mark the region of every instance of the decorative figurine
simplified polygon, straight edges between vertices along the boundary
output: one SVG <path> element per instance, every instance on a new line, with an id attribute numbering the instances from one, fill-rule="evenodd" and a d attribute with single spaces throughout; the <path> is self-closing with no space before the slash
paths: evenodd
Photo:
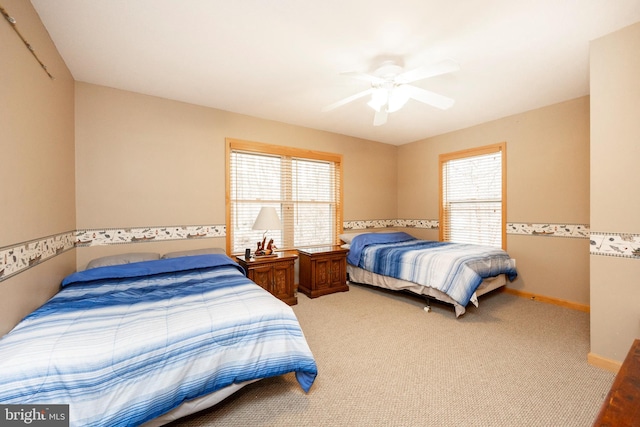
<path id="1" fill-rule="evenodd" d="M 255 256 L 260 256 L 271 255 L 275 249 L 277 249 L 274 243 L 273 239 L 270 239 L 265 249 L 265 245 L 266 241 L 266 237 L 264 238 L 263 238 L 262 242 L 257 242 L 257 248 L 255 252 Z"/>

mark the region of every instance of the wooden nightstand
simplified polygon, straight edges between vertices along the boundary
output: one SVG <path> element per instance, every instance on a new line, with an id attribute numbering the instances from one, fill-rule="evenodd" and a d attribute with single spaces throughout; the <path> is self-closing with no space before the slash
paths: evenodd
<path id="1" fill-rule="evenodd" d="M 253 258 L 247 260 L 242 256 L 236 256 L 236 260 L 240 265 L 246 269 L 248 278 L 256 283 L 289 305 L 293 305 L 297 304 L 297 298 L 295 294 L 294 277 L 294 266 L 297 256 L 296 252 L 288 251 L 283 252 L 278 252 L 276 257 L 272 257 Z"/>
<path id="2" fill-rule="evenodd" d="M 298 290 L 311 298 L 313 298 L 336 292 L 348 291 L 349 289 L 346 283 L 346 259 L 348 250 L 344 249 L 339 246 L 326 246 L 323 247 L 299 249 L 298 252 L 300 258 L 299 267 L 299 281 Z"/>

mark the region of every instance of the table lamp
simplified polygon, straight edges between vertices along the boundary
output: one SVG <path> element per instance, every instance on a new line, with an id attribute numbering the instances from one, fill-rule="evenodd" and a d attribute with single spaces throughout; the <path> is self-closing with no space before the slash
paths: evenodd
<path id="1" fill-rule="evenodd" d="M 261 242 L 258 242 L 255 254 L 256 256 L 267 255 L 271 255 L 275 246 L 272 238 L 266 245 L 266 235 L 269 230 L 281 230 L 281 223 L 276 210 L 275 207 L 262 207 L 252 227 L 253 230 L 264 230 L 263 238 Z"/>

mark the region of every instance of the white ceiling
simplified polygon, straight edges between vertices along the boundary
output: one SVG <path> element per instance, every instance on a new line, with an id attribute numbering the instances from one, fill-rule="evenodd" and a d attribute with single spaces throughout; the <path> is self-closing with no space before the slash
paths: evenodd
<path id="1" fill-rule="evenodd" d="M 31 0 L 75 80 L 167 98 L 272 120 L 398 145 L 589 94 L 589 41 L 640 20 L 640 0 L 260 0 Z M 388 55 L 400 56 L 408 70 L 450 58 L 460 63 L 461 71 L 420 81 L 415 85 L 456 99 L 454 107 L 443 111 L 412 100 L 401 110 L 391 114 L 386 125 L 373 127 L 374 111 L 361 99 L 327 113 L 321 108 L 369 87 L 368 83 L 339 74 L 352 71 L 369 72 L 377 65 L 377 58 Z"/>

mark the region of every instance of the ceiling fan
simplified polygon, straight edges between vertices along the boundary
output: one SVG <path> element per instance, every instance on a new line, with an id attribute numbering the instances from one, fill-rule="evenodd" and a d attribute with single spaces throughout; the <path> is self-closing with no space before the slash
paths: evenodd
<path id="1" fill-rule="evenodd" d="M 452 60 L 445 60 L 430 66 L 419 68 L 405 72 L 397 59 L 387 59 L 371 74 L 351 72 L 341 74 L 371 83 L 370 88 L 324 107 L 322 111 L 329 111 L 371 94 L 371 99 L 367 104 L 376 111 L 374 118 L 373 126 L 379 126 L 385 124 L 389 113 L 397 111 L 404 106 L 410 98 L 441 109 L 449 109 L 454 103 L 454 99 L 411 85 L 410 83 L 420 80 L 460 70 L 459 64 Z"/>

